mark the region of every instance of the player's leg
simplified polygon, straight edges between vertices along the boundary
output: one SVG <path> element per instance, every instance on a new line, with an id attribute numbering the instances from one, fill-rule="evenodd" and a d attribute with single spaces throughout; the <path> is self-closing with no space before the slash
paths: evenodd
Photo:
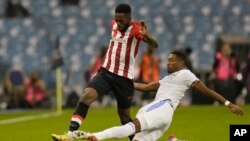
<path id="1" fill-rule="evenodd" d="M 158 140 L 158 138 L 162 136 L 165 131 L 167 130 L 170 125 L 172 120 L 173 112 L 174 111 L 171 105 L 171 101 L 167 100 L 157 100 L 145 106 L 139 110 L 136 116 L 139 120 L 141 125 L 141 132 L 137 133 L 135 136 L 133 141 L 139 140 L 138 141 L 154 140 Z"/>
<path id="2" fill-rule="evenodd" d="M 83 120 L 86 118 L 89 107 L 89 106 L 92 102 L 98 98 L 98 94 L 96 90 L 93 88 L 86 88 L 82 98 L 81 98 L 79 103 L 78 104 L 76 109 L 72 116 L 69 128 L 69 132 L 67 133 L 71 134 L 73 131 L 78 130 Z"/>
<path id="3" fill-rule="evenodd" d="M 78 130 L 83 120 L 86 118 L 89 107 L 89 106 L 92 102 L 98 98 L 98 96 L 97 91 L 93 88 L 86 88 L 84 93 L 83 96 L 78 104 L 76 109 L 71 118 L 70 125 L 69 124 L 69 129 L 66 135 L 60 135 L 52 134 L 52 139 L 53 137 L 54 141 L 72 141 L 73 139 L 73 131 L 74 131 Z"/>
<path id="4" fill-rule="evenodd" d="M 123 125 L 124 125 L 132 121 L 132 119 L 130 115 L 130 108 L 124 109 L 118 108 L 118 113 L 120 120 L 120 121 L 122 124 Z M 131 135 L 130 137 L 129 135 L 129 139 L 132 141 L 132 140 L 134 136 L 135 135 Z"/>
<path id="5" fill-rule="evenodd" d="M 123 125 L 132 121 L 130 114 L 130 108 L 132 104 L 132 101 L 134 93 L 134 85 L 132 80 L 122 77 L 116 77 L 114 82 L 113 85 L 113 89 L 114 95 L 117 101 L 117 105 L 118 109 L 117 110 L 120 120 L 120 121 L 122 124 Z M 134 136 L 132 135 L 128 137 L 130 138 L 128 139 L 132 140 Z"/>
<path id="6" fill-rule="evenodd" d="M 72 116 L 71 122 L 69 128 L 69 133 L 71 133 L 76 130 L 78 130 L 83 120 L 86 118 L 89 107 L 90 104 L 100 96 L 109 93 L 111 89 L 111 85 L 110 87 L 108 80 L 109 81 L 105 76 L 106 75 L 104 71 L 100 70 L 99 71 L 96 76 L 92 79 L 91 80 L 88 85 L 88 88 L 86 88 L 82 98 L 81 99 L 73 115 Z"/>
<path id="7" fill-rule="evenodd" d="M 84 93 L 83 96 L 78 104 L 76 109 L 72 116 L 68 132 L 66 136 L 70 137 L 68 138 L 73 138 L 73 131 L 74 131 L 78 130 L 83 120 L 86 118 L 89 107 L 89 106 L 93 101 L 97 99 L 99 95 L 107 94 L 110 90 L 111 88 L 108 82 L 106 81 L 108 81 L 105 77 L 105 76 L 104 72 L 100 71 L 99 71 L 97 75 L 92 79 L 88 85 L 88 87 L 86 88 Z M 62 137 L 60 136 L 51 135 L 55 141 L 65 141 L 60 139 Z M 56 138 L 58 137 L 59 139 Z"/>
<path id="8" fill-rule="evenodd" d="M 100 132 L 94 133 L 87 133 L 83 131 L 75 131 L 74 133 L 81 139 L 87 139 L 90 141 L 102 140 L 106 139 L 115 138 L 122 138 L 131 135 L 136 134 L 133 140 L 134 141 L 156 140 L 166 131 L 170 124 L 172 120 L 173 113 L 173 109 L 167 101 L 163 100 L 159 100 L 153 102 L 148 105 L 145 106 L 139 110 L 134 120 L 122 126 L 118 126 L 107 129 Z"/>
<path id="9" fill-rule="evenodd" d="M 120 121 L 122 124 L 123 125 L 127 123 L 132 121 L 130 114 L 130 108 L 125 109 L 119 108 L 117 110 L 120 120 Z"/>
<path id="10" fill-rule="evenodd" d="M 169 124 L 165 125 L 167 124 L 163 124 L 162 127 L 159 127 L 153 130 L 146 130 L 135 134 L 135 136 L 133 140 L 134 141 L 146 141 L 150 140 L 154 141 L 159 140 L 159 139 L 166 131 L 169 127 L 170 126 L 170 122 Z"/>
<path id="11" fill-rule="evenodd" d="M 122 126 L 116 126 L 99 132 L 93 133 L 89 133 L 82 131 L 75 131 L 74 134 L 76 138 L 81 139 L 87 139 L 91 141 L 100 140 L 115 138 L 123 138 L 128 136 L 131 135 L 135 134 L 136 132 L 140 132 L 141 127 L 140 126 L 140 121 L 138 119 L 134 119 L 133 121 L 126 124 Z"/>

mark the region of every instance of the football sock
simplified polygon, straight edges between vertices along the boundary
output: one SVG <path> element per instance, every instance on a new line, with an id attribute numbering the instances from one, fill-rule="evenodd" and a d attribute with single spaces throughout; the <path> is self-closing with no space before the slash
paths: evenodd
<path id="1" fill-rule="evenodd" d="M 130 141 L 132 141 L 134 137 L 134 135 L 131 135 L 128 137 Z M 122 125 L 125 125 L 127 122 L 122 121 Z M 131 117 L 129 121 L 131 122 L 132 121 Z"/>
<path id="2" fill-rule="evenodd" d="M 74 114 L 72 116 L 69 128 L 69 131 L 74 132 L 72 131 L 78 130 L 83 120 L 86 116 L 88 111 L 89 106 L 81 102 L 79 102 L 79 103 Z"/>
<path id="3" fill-rule="evenodd" d="M 128 123 L 122 126 L 118 126 L 107 129 L 100 132 L 94 133 L 92 134 L 99 140 L 101 140 L 113 138 L 121 138 L 126 137 L 135 133 L 135 125 L 131 122 Z"/>
<path id="4" fill-rule="evenodd" d="M 73 132 L 72 131 L 68 131 L 67 134 L 69 136 L 73 138 Z"/>

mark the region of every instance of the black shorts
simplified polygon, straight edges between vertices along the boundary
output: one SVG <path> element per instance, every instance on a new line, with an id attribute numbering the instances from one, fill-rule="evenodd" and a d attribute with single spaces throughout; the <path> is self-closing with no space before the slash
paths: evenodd
<path id="1" fill-rule="evenodd" d="M 117 101 L 117 104 L 118 108 L 126 109 L 131 107 L 133 97 L 134 93 L 134 85 L 132 80 L 121 76 L 119 76 L 110 72 L 104 68 L 100 68 L 98 72 L 90 81 L 88 85 L 88 87 L 94 88 L 97 91 L 98 95 L 106 95 L 110 93 L 112 91 Z"/>

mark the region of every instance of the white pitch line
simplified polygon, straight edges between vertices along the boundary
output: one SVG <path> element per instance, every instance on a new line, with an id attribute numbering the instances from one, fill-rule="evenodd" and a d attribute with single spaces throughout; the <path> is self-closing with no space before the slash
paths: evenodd
<path id="1" fill-rule="evenodd" d="M 0 120 L 0 125 L 15 123 L 20 122 L 31 120 L 37 119 L 41 119 L 46 118 L 58 116 L 61 114 L 59 113 L 43 113 L 45 114 L 34 115 L 21 117 L 15 118 L 4 120 Z"/>

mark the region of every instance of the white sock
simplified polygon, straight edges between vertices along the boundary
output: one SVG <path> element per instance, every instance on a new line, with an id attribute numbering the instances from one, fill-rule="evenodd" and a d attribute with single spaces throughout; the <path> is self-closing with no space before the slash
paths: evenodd
<path id="1" fill-rule="evenodd" d="M 99 140 L 114 138 L 118 138 L 129 137 L 127 136 L 131 135 L 135 133 L 135 127 L 133 123 L 131 122 L 128 123 L 122 126 L 117 126 L 101 131 L 102 132 L 93 133 L 94 136 Z"/>
<path id="2" fill-rule="evenodd" d="M 72 131 L 68 131 L 67 134 L 68 136 L 73 137 L 73 132 Z"/>

